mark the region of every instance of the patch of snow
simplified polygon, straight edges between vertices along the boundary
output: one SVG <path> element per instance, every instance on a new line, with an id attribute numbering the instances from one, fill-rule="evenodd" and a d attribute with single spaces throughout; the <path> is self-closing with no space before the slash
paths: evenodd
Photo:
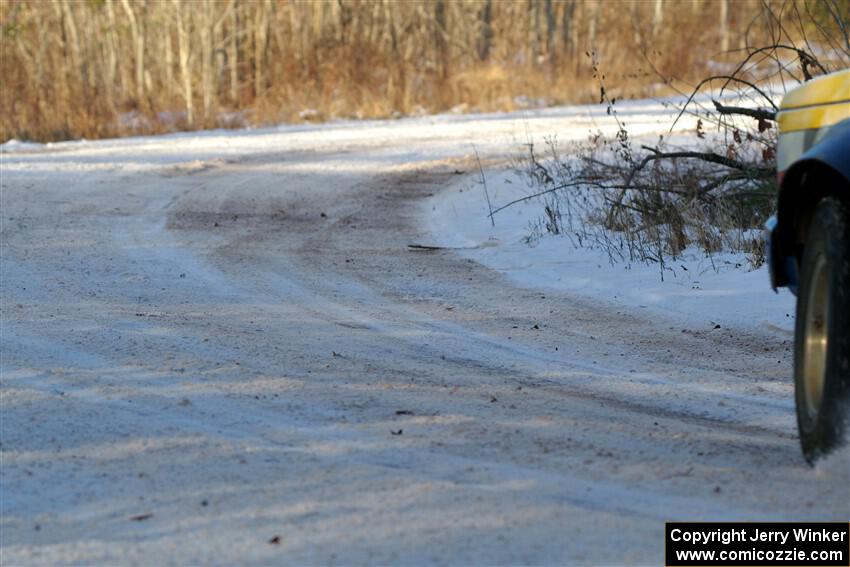
<path id="1" fill-rule="evenodd" d="M 784 289 L 777 294 L 771 291 L 766 266 L 748 271 L 749 262 L 743 254 L 723 253 L 709 257 L 701 251 L 691 248 L 674 261 L 669 261 L 664 270 L 657 264 L 648 265 L 640 262 L 612 262 L 602 246 L 584 247 L 567 237 L 544 236 L 534 246 L 527 243 L 530 227 L 543 214 L 539 201 L 519 203 L 494 215 L 495 225 L 490 222 L 483 186 L 474 177 L 460 180 L 450 189 L 430 199 L 427 205 L 426 223 L 436 245 L 459 248 L 465 256 L 505 274 L 518 285 L 529 288 L 554 289 L 641 310 L 647 310 L 698 328 L 707 329 L 732 327 L 767 329 L 790 337 L 793 332 L 794 296 Z M 525 183 L 508 170 L 487 173 L 487 186 L 493 208 L 528 194 Z"/>
<path id="2" fill-rule="evenodd" d="M 324 114 L 320 111 L 316 109 L 305 109 L 300 111 L 298 115 L 301 120 L 309 122 L 314 121 L 320 121 L 324 119 Z"/>
<path id="3" fill-rule="evenodd" d="M 42 151 L 47 147 L 45 144 L 21 141 L 13 138 L 1 144 L 0 145 L 0 152 L 5 153 L 21 153 L 38 151 Z"/>

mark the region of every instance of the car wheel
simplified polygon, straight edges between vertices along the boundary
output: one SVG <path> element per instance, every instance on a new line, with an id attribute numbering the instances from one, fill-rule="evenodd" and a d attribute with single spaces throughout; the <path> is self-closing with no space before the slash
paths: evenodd
<path id="1" fill-rule="evenodd" d="M 848 428 L 847 423 L 850 418 L 850 218 L 847 207 L 835 198 L 828 197 L 819 202 L 811 219 L 802 257 L 795 326 L 795 357 L 794 366 L 796 409 L 800 439 L 804 456 L 810 464 L 843 442 Z"/>

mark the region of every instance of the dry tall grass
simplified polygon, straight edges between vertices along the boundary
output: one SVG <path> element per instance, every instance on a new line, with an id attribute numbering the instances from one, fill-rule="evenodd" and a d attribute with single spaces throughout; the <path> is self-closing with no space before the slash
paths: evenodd
<path id="1" fill-rule="evenodd" d="M 461 104 L 471 110 L 506 110 L 530 104 L 591 101 L 598 96 L 587 52 L 595 51 L 613 84 L 626 96 L 643 94 L 657 81 L 642 53 L 666 74 L 689 79 L 703 75 L 707 62 L 724 60 L 723 50 L 739 48 L 760 34 L 761 0 L 595 0 L 451 1 L 333 0 L 321 1 L 249 0 L 3 0 L 0 4 L 0 78 L 0 141 L 13 138 L 43 141 L 85 137 L 90 138 L 185 129 L 345 117 L 379 117 L 446 110 Z M 786 5 L 793 0 L 763 0 Z"/>

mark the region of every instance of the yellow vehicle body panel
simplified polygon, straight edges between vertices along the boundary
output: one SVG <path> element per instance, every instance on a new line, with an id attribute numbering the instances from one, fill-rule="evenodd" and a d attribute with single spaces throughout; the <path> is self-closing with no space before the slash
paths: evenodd
<path id="1" fill-rule="evenodd" d="M 780 106 L 781 111 L 813 106 L 845 102 L 850 102 L 850 68 L 814 79 L 792 90 L 785 95 Z"/>
<path id="2" fill-rule="evenodd" d="M 777 118 L 780 134 L 802 130 L 819 129 L 833 125 L 843 120 L 850 118 L 850 100 L 803 108 L 783 111 L 777 114 Z"/>
<path id="3" fill-rule="evenodd" d="M 777 117 L 779 135 L 777 147 L 777 168 L 780 175 L 803 154 L 826 136 L 833 126 L 850 119 L 850 68 L 814 79 L 788 92 L 783 99 Z"/>

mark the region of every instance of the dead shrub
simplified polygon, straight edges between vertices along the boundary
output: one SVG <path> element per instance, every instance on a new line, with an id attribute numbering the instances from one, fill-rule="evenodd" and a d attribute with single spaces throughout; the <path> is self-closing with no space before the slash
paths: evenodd
<path id="1" fill-rule="evenodd" d="M 723 250 L 744 253 L 753 269 L 762 265 L 766 255 L 759 231 L 775 208 L 776 102 L 785 89 L 823 73 L 848 66 L 850 49 L 846 34 L 850 14 L 828 1 L 803 14 L 795 2 L 790 12 L 777 13 L 765 2 L 760 16 L 772 41 L 767 47 L 747 47 L 736 62 L 702 80 L 682 95 L 686 98 L 670 131 L 685 113 L 698 118 L 691 137 L 676 146 L 662 136 L 652 145 L 634 146 L 631 136 L 617 115 L 617 100 L 598 64 L 598 54 L 589 51 L 594 77 L 598 80 L 599 100 L 620 127 L 614 138 L 592 133 L 588 140 L 562 151 L 553 139 L 546 140 L 545 159 L 539 159 L 532 143 L 526 156 L 515 163 L 515 169 L 527 182 L 532 194 L 494 210 L 495 214 L 514 203 L 542 198 L 543 222 L 532 225 L 531 241 L 546 233 L 566 236 L 579 246 L 603 247 L 611 261 L 658 263 L 663 278 L 665 266 L 693 245 L 709 257 Z M 696 96 L 704 91 L 711 93 L 710 104 Z M 672 78 L 663 81 L 678 90 Z M 570 211 L 566 224 L 561 210 Z"/>

